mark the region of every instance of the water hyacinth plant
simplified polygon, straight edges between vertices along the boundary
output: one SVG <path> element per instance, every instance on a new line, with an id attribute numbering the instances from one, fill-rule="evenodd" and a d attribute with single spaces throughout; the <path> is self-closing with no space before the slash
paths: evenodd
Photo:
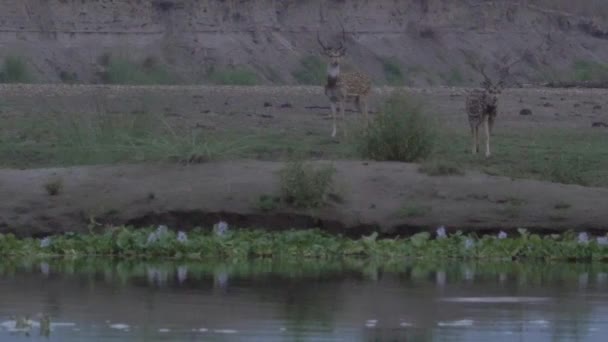
<path id="1" fill-rule="evenodd" d="M 288 230 L 279 232 L 262 230 L 228 228 L 228 223 L 220 222 L 211 229 L 197 228 L 188 232 L 175 232 L 165 227 L 149 228 L 115 227 L 102 234 L 72 234 L 57 235 L 40 240 L 27 238 L 18 240 L 13 234 L 0 235 L 0 256 L 36 256 L 40 257 L 63 256 L 106 256 L 151 258 L 158 257 L 189 259 L 221 258 L 225 259 L 274 258 L 299 260 L 303 258 L 331 259 L 348 257 L 390 259 L 410 258 L 439 259 L 498 259 L 507 260 L 518 259 L 565 260 L 608 260 L 608 236 L 593 237 L 587 233 L 566 232 L 560 235 L 536 235 L 522 229 L 511 237 L 507 237 L 506 233 L 490 234 L 481 236 L 459 232 L 448 234 L 442 229 L 437 229 L 436 239 L 428 232 L 421 232 L 408 237 L 380 238 L 376 233 L 356 239 L 347 238 L 318 230 Z"/>

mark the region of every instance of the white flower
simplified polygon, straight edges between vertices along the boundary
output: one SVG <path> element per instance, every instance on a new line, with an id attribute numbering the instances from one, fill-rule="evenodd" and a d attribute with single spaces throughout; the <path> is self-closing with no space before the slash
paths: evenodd
<path id="1" fill-rule="evenodd" d="M 437 237 L 437 239 L 442 239 L 447 237 L 446 231 L 444 226 L 440 226 L 436 231 Z"/>
<path id="2" fill-rule="evenodd" d="M 507 233 L 503 232 L 505 231 L 500 231 L 498 235 L 498 239 L 503 239 L 507 238 Z"/>
<path id="3" fill-rule="evenodd" d="M 188 269 L 187 266 L 179 266 L 177 269 L 177 274 L 178 280 L 180 284 L 184 282 L 187 278 Z"/>
<path id="4" fill-rule="evenodd" d="M 164 235 L 168 233 L 168 227 L 165 225 L 160 225 L 157 227 L 156 234 L 158 238 L 160 238 Z"/>
<path id="5" fill-rule="evenodd" d="M 40 248 L 46 248 L 50 246 L 52 242 L 51 238 L 50 237 L 46 237 L 41 240 L 40 241 Z"/>
<path id="6" fill-rule="evenodd" d="M 473 248 L 474 246 L 474 241 L 472 239 L 468 238 L 464 241 L 464 246 L 466 250 Z"/>
<path id="7" fill-rule="evenodd" d="M 588 244 L 589 240 L 588 234 L 585 232 L 580 232 L 578 236 L 578 243 L 581 244 Z"/>
<path id="8" fill-rule="evenodd" d="M 596 240 L 598 245 L 603 246 L 608 246 L 608 237 L 597 237 Z"/>
<path id="9" fill-rule="evenodd" d="M 147 244 L 149 245 L 154 243 L 157 242 L 158 238 L 157 234 L 154 232 L 153 232 L 149 234 L 147 240 Z"/>
<path id="10" fill-rule="evenodd" d="M 227 223 L 223 221 L 219 221 L 214 227 L 214 231 L 216 235 L 220 236 L 224 236 L 228 231 L 229 227 Z"/>
<path id="11" fill-rule="evenodd" d="M 177 237 L 177 241 L 181 243 L 186 243 L 188 240 L 187 234 L 185 232 L 181 231 L 179 231 Z"/>

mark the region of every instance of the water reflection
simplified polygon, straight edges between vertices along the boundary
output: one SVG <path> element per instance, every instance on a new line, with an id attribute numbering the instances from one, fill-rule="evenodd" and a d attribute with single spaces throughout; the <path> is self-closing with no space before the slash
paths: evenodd
<path id="1" fill-rule="evenodd" d="M 197 340 L 262 341 L 310 340 L 389 341 L 485 341 L 489 339 L 510 341 L 519 339 L 539 341 L 568 340 L 603 341 L 602 335 L 608 330 L 608 297 L 604 294 L 608 286 L 608 264 L 442 263 L 405 262 L 388 264 L 359 260 L 287 263 L 269 260 L 242 263 L 149 261 L 145 262 L 89 259 L 29 261 L 13 259 L 0 261 L 0 341 L 21 341 L 26 330 L 30 339 L 47 339 L 36 331 L 47 316 L 48 340 L 65 341 Z"/>

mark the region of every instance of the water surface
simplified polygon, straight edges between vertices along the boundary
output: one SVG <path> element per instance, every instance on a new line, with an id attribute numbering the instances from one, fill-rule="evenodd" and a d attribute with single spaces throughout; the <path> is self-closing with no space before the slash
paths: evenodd
<path id="1" fill-rule="evenodd" d="M 369 261 L 283 263 L 275 261 L 262 261 L 228 264 L 220 262 L 167 262 L 115 261 L 104 259 L 79 259 L 70 261 L 55 260 L 39 261 L 4 260 L 0 262 L 0 341 L 42 340 L 47 341 L 488 341 L 557 341 L 604 341 L 608 328 L 608 265 L 596 264 L 471 263 L 430 264 L 419 262 L 386 265 Z M 50 315 L 50 336 L 40 336 L 39 314 Z M 32 318 L 24 329 L 16 329 L 15 322 L 28 315 Z"/>

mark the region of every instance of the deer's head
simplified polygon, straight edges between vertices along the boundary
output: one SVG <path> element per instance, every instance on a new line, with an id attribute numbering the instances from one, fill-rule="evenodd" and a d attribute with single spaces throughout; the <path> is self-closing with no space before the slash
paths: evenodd
<path id="1" fill-rule="evenodd" d="M 345 38 L 345 32 L 342 26 L 342 36 L 338 47 L 328 46 L 324 44 L 320 37 L 319 33 L 317 31 L 317 40 L 322 49 L 322 53 L 330 59 L 330 66 L 337 67 L 340 63 L 346 52 L 346 47 L 344 46 Z"/>

